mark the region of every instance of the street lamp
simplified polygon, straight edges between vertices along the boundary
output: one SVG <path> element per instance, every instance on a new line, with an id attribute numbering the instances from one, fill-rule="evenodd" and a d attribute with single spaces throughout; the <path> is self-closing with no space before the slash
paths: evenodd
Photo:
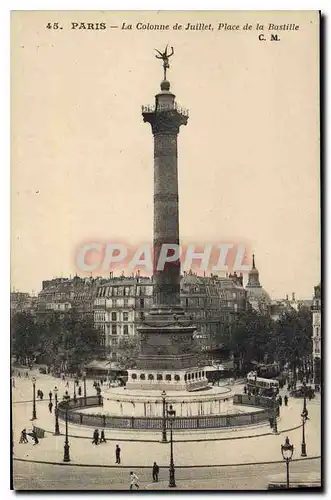
<path id="1" fill-rule="evenodd" d="M 176 411 L 174 410 L 173 409 L 171 404 L 167 412 L 168 418 L 169 416 L 170 426 L 170 457 L 169 478 L 169 487 L 176 487 L 175 476 L 175 469 L 173 455 L 173 420 L 176 415 Z"/>
<path id="2" fill-rule="evenodd" d="M 303 392 L 304 396 L 303 407 L 303 413 L 305 413 L 307 412 L 308 415 L 307 409 L 307 405 L 306 394 L 307 394 L 306 381 L 304 381 L 303 384 Z"/>
<path id="3" fill-rule="evenodd" d="M 305 426 L 307 418 L 307 410 L 303 409 L 301 416 L 302 420 L 302 434 L 301 453 L 301 457 L 306 457 L 307 455 L 306 447 L 305 434 Z"/>
<path id="4" fill-rule="evenodd" d="M 286 471 L 287 485 L 287 489 L 291 488 L 290 487 L 289 474 L 289 463 L 292 459 L 293 454 L 294 450 L 294 446 L 290 444 L 289 438 L 287 437 L 286 437 L 284 445 L 281 445 L 281 450 L 284 461 L 285 459 L 286 465 Z"/>
<path id="5" fill-rule="evenodd" d="M 86 377 L 87 373 L 85 370 L 83 373 L 84 390 L 84 406 L 86 406 Z"/>
<path id="6" fill-rule="evenodd" d="M 32 377 L 33 389 L 33 405 L 32 416 L 31 420 L 33 421 L 33 420 L 37 419 L 36 412 L 36 393 L 35 389 L 36 383 L 36 377 Z"/>
<path id="7" fill-rule="evenodd" d="M 65 438 L 64 451 L 64 455 L 63 462 L 70 462 L 69 446 L 68 435 L 68 409 L 69 405 L 70 397 L 67 391 L 63 397 L 63 401 L 65 402 Z"/>
<path id="8" fill-rule="evenodd" d="M 162 414 L 163 418 L 162 423 L 162 441 L 163 443 L 167 443 L 166 423 L 166 392 L 164 389 L 161 394 L 162 400 Z"/>
<path id="9" fill-rule="evenodd" d="M 77 399 L 76 394 L 76 383 L 75 379 L 73 383 L 74 385 L 74 390 L 73 397 L 75 403 Z"/>
<path id="10" fill-rule="evenodd" d="M 56 385 L 53 390 L 55 399 L 55 431 L 54 435 L 60 435 L 59 427 L 58 414 L 58 399 L 57 395 L 58 391 L 58 387 Z"/>

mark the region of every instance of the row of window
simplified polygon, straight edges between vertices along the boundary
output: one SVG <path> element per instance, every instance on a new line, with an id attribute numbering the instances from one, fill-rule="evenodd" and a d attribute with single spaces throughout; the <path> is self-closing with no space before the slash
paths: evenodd
<path id="1" fill-rule="evenodd" d="M 184 377 L 185 382 L 188 381 L 194 380 L 205 376 L 205 372 L 203 371 L 199 371 L 201 372 L 197 372 L 189 374 L 185 374 Z M 172 380 L 172 376 L 171 374 L 166 374 L 165 376 L 165 380 L 167 381 L 171 381 Z M 163 375 L 161 374 L 157 374 L 156 376 L 156 380 L 161 381 L 163 380 Z M 180 381 L 181 379 L 180 375 L 176 374 L 173 377 L 174 381 Z M 146 375 L 142 372 L 139 376 L 140 380 L 144 380 L 146 379 Z M 132 373 L 131 376 L 132 380 L 136 380 L 138 377 L 136 373 Z M 147 379 L 150 380 L 154 380 L 154 377 L 155 378 L 153 374 L 148 374 Z"/>
<path id="2" fill-rule="evenodd" d="M 113 322 L 120 321 L 121 315 L 120 313 L 112 312 L 111 315 L 111 321 Z M 123 315 L 122 320 L 124 321 L 128 321 L 129 317 L 129 313 L 128 312 L 124 312 L 122 313 Z"/>
<path id="3" fill-rule="evenodd" d="M 112 324 L 114 325 L 111 325 L 111 334 L 113 335 L 117 335 L 118 331 L 120 334 L 120 326 L 116 325 Z M 123 333 L 124 335 L 128 335 L 129 333 L 129 326 L 127 325 L 123 325 Z M 108 333 L 110 333 L 110 328 L 108 324 Z"/>
<path id="4" fill-rule="evenodd" d="M 137 286 L 136 291 L 134 286 L 107 286 L 98 288 L 97 297 L 102 297 L 131 296 L 135 296 L 136 293 L 138 296 L 145 295 L 152 295 L 152 286 Z"/>

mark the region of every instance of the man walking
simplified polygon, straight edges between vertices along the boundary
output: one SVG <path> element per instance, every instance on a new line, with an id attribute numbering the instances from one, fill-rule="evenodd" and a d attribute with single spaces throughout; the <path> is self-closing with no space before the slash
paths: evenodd
<path id="1" fill-rule="evenodd" d="M 49 411 L 51 414 L 52 412 L 53 402 L 52 404 L 51 400 L 48 405 Z"/>
<path id="2" fill-rule="evenodd" d="M 130 490 L 133 490 L 133 486 L 135 486 L 137 490 L 139 489 L 139 485 L 138 482 L 139 478 L 138 477 L 135 473 L 131 471 L 130 474 Z"/>
<path id="3" fill-rule="evenodd" d="M 288 404 L 288 397 L 286 394 L 284 397 L 284 405 L 287 406 Z"/>
<path id="4" fill-rule="evenodd" d="M 159 467 L 156 462 L 154 462 L 152 471 L 153 481 L 154 482 L 158 482 L 159 468 Z"/>
<path id="5" fill-rule="evenodd" d="M 104 430 L 101 430 L 100 441 L 101 444 L 103 442 L 106 443 L 105 434 Z"/>
<path id="6" fill-rule="evenodd" d="M 121 450 L 118 444 L 116 446 L 115 452 L 116 460 L 116 464 L 120 464 L 121 462 L 121 458 L 120 453 L 121 455 Z"/>
<path id="7" fill-rule="evenodd" d="M 98 445 L 99 439 L 99 433 L 98 429 L 95 429 L 94 433 L 93 434 L 93 439 L 92 444 Z"/>
<path id="8" fill-rule="evenodd" d="M 51 403 L 52 400 L 52 391 L 50 391 L 49 394 L 49 399 Z"/>

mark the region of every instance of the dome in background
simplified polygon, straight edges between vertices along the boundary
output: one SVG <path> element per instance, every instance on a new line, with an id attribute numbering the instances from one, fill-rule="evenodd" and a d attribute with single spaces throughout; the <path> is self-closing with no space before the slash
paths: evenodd
<path id="1" fill-rule="evenodd" d="M 248 277 L 248 281 L 246 285 L 247 299 L 254 309 L 265 309 L 269 307 L 271 303 L 271 299 L 269 295 L 265 289 L 261 285 L 259 279 L 259 272 L 255 265 L 255 255 L 253 254 L 252 268 L 249 272 Z"/>

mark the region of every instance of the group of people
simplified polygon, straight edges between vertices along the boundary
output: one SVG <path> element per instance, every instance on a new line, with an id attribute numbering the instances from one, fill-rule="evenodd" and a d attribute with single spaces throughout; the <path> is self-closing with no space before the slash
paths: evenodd
<path id="1" fill-rule="evenodd" d="M 137 475 L 132 471 L 130 473 L 130 490 L 134 490 L 134 486 L 138 491 L 139 487 L 139 479 Z M 159 474 L 159 467 L 157 463 L 155 461 L 152 468 L 152 472 L 153 482 L 158 482 Z"/>
<path id="2" fill-rule="evenodd" d="M 105 434 L 104 430 L 101 430 L 101 432 L 99 435 L 99 430 L 97 429 L 95 429 L 93 435 L 92 445 L 93 444 L 98 445 L 98 444 L 103 442 L 106 443 Z"/>
<path id="3" fill-rule="evenodd" d="M 21 432 L 21 434 L 19 442 L 21 445 L 22 443 L 24 444 L 29 442 L 27 436 L 28 435 L 26 429 L 24 428 Z M 39 444 L 39 440 L 37 434 L 35 430 L 28 434 L 31 436 L 34 441 L 34 445 Z"/>
<path id="4" fill-rule="evenodd" d="M 277 400 L 280 407 L 281 405 L 282 407 L 283 400 L 281 396 L 282 395 L 279 395 Z M 286 394 L 284 397 L 284 405 L 287 406 L 288 406 L 288 397 Z"/>

